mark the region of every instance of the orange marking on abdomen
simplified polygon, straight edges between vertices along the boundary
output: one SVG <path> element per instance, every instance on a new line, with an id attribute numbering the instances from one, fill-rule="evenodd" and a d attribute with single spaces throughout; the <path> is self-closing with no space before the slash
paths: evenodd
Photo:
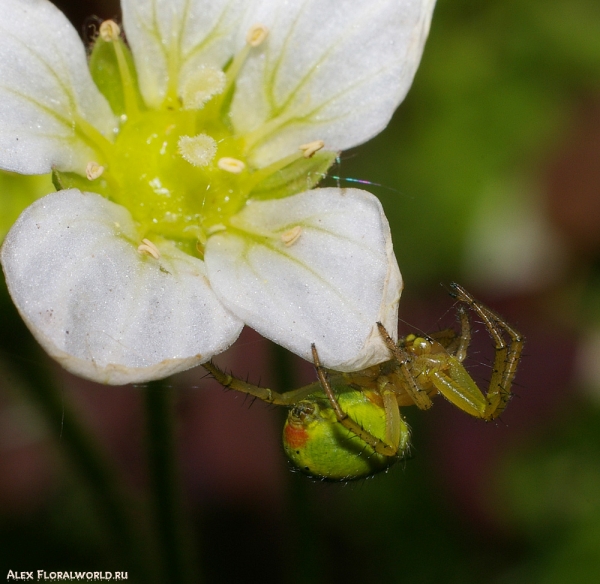
<path id="1" fill-rule="evenodd" d="M 308 440 L 309 436 L 307 431 L 301 426 L 295 427 L 291 424 L 287 424 L 284 430 L 284 437 L 286 442 L 290 447 L 294 449 L 301 448 L 305 445 Z"/>

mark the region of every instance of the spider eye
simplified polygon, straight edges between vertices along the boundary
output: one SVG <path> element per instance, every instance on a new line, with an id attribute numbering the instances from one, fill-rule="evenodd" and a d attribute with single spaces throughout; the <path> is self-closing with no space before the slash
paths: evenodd
<path id="1" fill-rule="evenodd" d="M 304 425 L 308 424 L 317 417 L 319 410 L 317 403 L 313 401 L 303 400 L 295 405 L 289 413 L 289 419 L 292 424 L 299 425 Z"/>

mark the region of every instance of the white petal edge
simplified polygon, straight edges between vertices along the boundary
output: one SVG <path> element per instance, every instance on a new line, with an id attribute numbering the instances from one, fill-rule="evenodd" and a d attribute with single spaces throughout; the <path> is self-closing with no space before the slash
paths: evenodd
<path id="1" fill-rule="evenodd" d="M 27 174 L 41 174 L 49 172 L 54 165 L 61 170 L 84 172 L 87 162 L 95 159 L 92 149 L 76 134 L 77 120 L 83 119 L 109 138 L 115 127 L 115 120 L 108 104 L 94 84 L 89 71 L 84 47 L 77 33 L 65 16 L 48 0 L 0 0 L 0 128 L 0 168 Z"/>
<path id="2" fill-rule="evenodd" d="M 247 134 L 261 129 L 268 123 L 272 132 L 263 136 L 260 142 L 253 136 L 249 155 L 254 164 L 262 166 L 296 150 L 300 144 L 320 139 L 328 150 L 343 150 L 365 142 L 385 128 L 393 113 L 408 91 L 418 66 L 429 29 L 435 0 L 339 0 L 328 2 L 321 0 L 301 0 L 277 3 L 270 0 L 262 0 L 257 9 L 247 16 L 246 27 L 253 19 L 269 27 L 269 36 L 264 44 L 251 54 L 238 79 L 232 107 L 232 120 L 237 133 Z"/>
<path id="3" fill-rule="evenodd" d="M 245 33 L 240 32 L 239 26 L 246 10 L 253 6 L 255 1 L 221 0 L 122 0 L 123 21 L 128 40 L 132 48 L 142 93 L 147 104 L 152 107 L 160 107 L 167 93 L 169 81 L 178 89 L 184 86 L 188 75 L 202 65 L 221 68 L 245 42 Z M 169 79 L 173 66 L 177 79 Z"/>
<path id="4" fill-rule="evenodd" d="M 243 321 L 263 335 L 312 362 L 311 343 L 315 343 L 324 366 L 341 371 L 354 371 L 391 358 L 377 330 L 376 322 L 381 321 L 393 337 L 397 339 L 397 313 L 402 281 L 393 249 L 388 223 L 378 199 L 369 193 L 356 189 L 323 188 L 306 192 L 281 200 L 253 202 L 231 220 L 235 228 L 211 236 L 206 245 L 205 260 L 211 285 L 223 303 Z M 298 233 L 297 226 L 301 230 L 298 239 L 289 246 L 290 234 Z"/>
<path id="5" fill-rule="evenodd" d="M 37 201 L 25 210 L 7 236 L 0 255 L 10 294 L 26 324 L 45 350 L 68 370 L 80 376 L 103 383 L 117 385 L 161 378 L 204 362 L 229 347 L 241 332 L 242 323 L 222 306 L 208 284 L 203 262 L 182 252 L 169 243 L 157 244 L 162 256 L 157 260 L 136 250 L 140 242 L 128 210 L 92 193 L 83 193 L 73 189 L 51 194 Z"/>

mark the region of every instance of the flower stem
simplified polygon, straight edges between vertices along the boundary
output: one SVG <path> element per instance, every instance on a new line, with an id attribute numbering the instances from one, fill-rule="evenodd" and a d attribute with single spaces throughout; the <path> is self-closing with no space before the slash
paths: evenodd
<path id="1" fill-rule="evenodd" d="M 288 549 L 293 550 L 286 559 L 288 564 L 296 567 L 290 575 L 290 583 L 295 584 L 318 584 L 323 581 L 320 575 L 324 574 L 320 552 L 323 548 L 319 535 L 312 497 L 311 483 L 301 473 L 292 473 L 289 480 L 289 493 L 287 515 L 289 524 L 293 526 L 291 536 L 294 544 Z M 284 348 L 273 343 L 272 347 L 271 360 L 277 387 L 296 387 L 293 371 L 293 356 Z"/>
<path id="2" fill-rule="evenodd" d="M 165 380 L 150 382 L 146 389 L 147 431 L 147 441 L 150 479 L 153 496 L 156 529 L 166 574 L 166 582 L 173 584 L 195 584 L 200 582 L 195 563 L 192 559 L 192 546 L 190 541 L 191 529 L 184 519 L 180 481 L 179 480 L 174 429 L 175 423 L 173 389 Z"/>
<path id="3" fill-rule="evenodd" d="M 10 364 L 17 381 L 14 385 L 19 387 L 36 406 L 52 435 L 60 438 L 61 451 L 84 482 L 92 496 L 97 517 L 108 533 L 108 539 L 121 566 L 131 574 L 132 580 L 147 583 L 156 582 L 152 559 L 148 553 L 147 540 L 143 531 L 134 520 L 135 502 L 124 487 L 116 470 L 94 439 L 80 422 L 67 399 L 55 384 L 45 367 L 32 364 L 32 360 L 23 356 L 34 356 L 34 364 L 42 360 L 39 349 L 23 326 L 16 312 L 2 305 L 4 315 L 9 322 L 5 322 L 6 328 L 11 334 L 1 336 L 2 351 L 6 354 L 15 355 Z"/>

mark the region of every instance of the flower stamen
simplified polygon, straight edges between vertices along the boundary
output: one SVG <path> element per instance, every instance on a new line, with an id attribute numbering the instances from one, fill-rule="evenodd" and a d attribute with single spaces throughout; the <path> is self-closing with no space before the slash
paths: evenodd
<path id="1" fill-rule="evenodd" d="M 225 225 L 221 224 L 215 224 L 208 228 L 207 233 L 208 237 L 216 233 L 224 231 L 227 229 Z"/>
<path id="2" fill-rule="evenodd" d="M 105 167 L 91 160 L 86 167 L 86 176 L 88 180 L 92 181 L 98 178 L 104 173 Z"/>
<path id="3" fill-rule="evenodd" d="M 246 166 L 244 162 L 240 160 L 234 158 L 228 157 L 223 157 L 218 160 L 217 165 L 220 169 L 233 174 L 240 174 L 244 170 Z"/>
<path id="4" fill-rule="evenodd" d="M 111 43 L 114 49 L 122 84 L 125 102 L 125 109 L 130 114 L 138 112 L 138 108 L 137 97 L 135 91 L 135 83 L 128 65 L 125 53 L 124 44 L 120 36 L 121 30 L 118 24 L 112 20 L 105 20 L 100 26 L 100 38 L 107 43 Z"/>
<path id="5" fill-rule="evenodd" d="M 267 38 L 269 30 L 266 26 L 258 23 L 251 26 L 247 33 L 246 40 L 247 44 L 252 47 L 256 47 L 263 43 L 266 38 Z"/>
<path id="6" fill-rule="evenodd" d="M 147 239 L 142 239 L 142 244 L 138 245 L 137 251 L 141 254 L 151 255 L 150 256 L 157 260 L 160 258 L 160 253 L 158 249 L 155 244 Z"/>
<path id="7" fill-rule="evenodd" d="M 312 142 L 301 145 L 298 149 L 302 151 L 305 158 L 311 158 L 313 155 L 324 147 L 324 141 L 320 140 L 317 140 Z"/>
<path id="8" fill-rule="evenodd" d="M 223 93 L 227 94 L 231 88 L 241 69 L 252 49 L 257 47 L 262 44 L 267 37 L 269 32 L 267 27 L 258 23 L 251 26 L 248 31 L 246 37 L 246 44 L 235 56 L 226 73 L 227 79 L 227 83 Z"/>
<path id="9" fill-rule="evenodd" d="M 180 136 L 178 143 L 178 150 L 180 155 L 188 162 L 194 166 L 201 167 L 209 165 L 213 160 L 217 150 L 217 145 L 215 140 L 211 137 L 205 134 L 200 134 L 195 136 Z"/>
<path id="10" fill-rule="evenodd" d="M 106 20 L 101 23 L 99 30 L 100 37 L 106 42 L 112 42 L 118 40 L 120 36 L 121 30 L 119 26 L 115 21 L 111 20 Z"/>
<path id="11" fill-rule="evenodd" d="M 287 248 L 291 246 L 300 238 L 302 232 L 302 227 L 298 225 L 292 228 L 281 234 L 281 239 Z"/>

